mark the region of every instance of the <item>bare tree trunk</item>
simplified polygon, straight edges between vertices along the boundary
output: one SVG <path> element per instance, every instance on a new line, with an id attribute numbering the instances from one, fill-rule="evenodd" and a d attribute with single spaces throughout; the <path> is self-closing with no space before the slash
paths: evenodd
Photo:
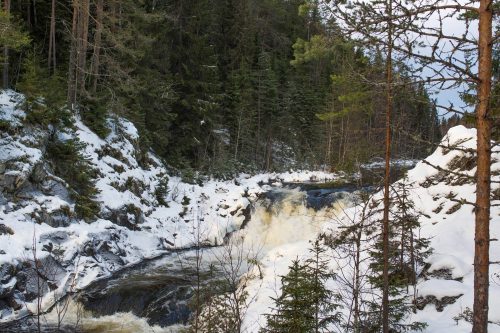
<path id="1" fill-rule="evenodd" d="M 197 216 L 197 224 L 195 234 L 196 247 L 195 254 L 196 263 L 195 267 L 196 273 L 196 309 L 194 331 L 196 333 L 200 330 L 200 325 L 199 323 L 202 304 L 201 303 L 201 274 L 202 256 L 200 226 L 201 228 L 201 216 Z"/>
<path id="2" fill-rule="evenodd" d="M 327 141 L 326 154 L 325 163 L 328 168 L 328 171 L 332 171 L 331 158 L 332 137 L 333 127 L 333 121 L 330 119 L 326 125 L 327 127 Z"/>
<path id="3" fill-rule="evenodd" d="M 345 127 L 343 131 L 344 132 L 343 143 L 342 164 L 345 165 L 346 156 L 348 144 L 349 126 L 349 115 L 347 115 L 346 118 L 346 122 Z"/>
<path id="4" fill-rule="evenodd" d="M 237 134 L 236 139 L 234 156 L 234 160 L 236 161 L 238 156 L 238 151 L 240 138 L 241 130 L 243 109 L 241 108 L 240 108 L 238 120 Z"/>
<path id="5" fill-rule="evenodd" d="M 55 28 L 55 14 L 56 0 L 52 0 L 51 9 L 50 29 L 49 36 L 48 62 L 48 66 L 49 74 L 51 69 L 51 64 L 52 66 L 52 70 L 55 71 L 56 67 L 56 49 Z"/>
<path id="6" fill-rule="evenodd" d="M 78 28 L 78 32 L 77 71 L 77 76 L 76 85 L 77 90 L 83 91 L 85 88 L 86 60 L 87 51 L 88 45 L 88 36 L 89 18 L 90 0 L 81 0 L 81 4 L 79 13 Z"/>
<path id="7" fill-rule="evenodd" d="M 3 65 L 3 88 L 8 90 L 9 86 L 9 51 L 8 47 L 5 46 L 3 49 L 4 64 Z M 10 0 L 4 0 L 4 10 L 8 15 L 10 12 Z"/>
<path id="8" fill-rule="evenodd" d="M 27 19 L 26 22 L 28 30 L 31 31 L 32 27 L 32 16 L 31 18 L 32 6 L 31 1 L 29 1 L 28 4 L 26 14 Z"/>
<path id="9" fill-rule="evenodd" d="M 360 332 L 360 303 L 359 301 L 361 288 L 360 273 L 360 263 L 361 259 L 360 255 L 361 249 L 362 225 L 361 225 L 356 233 L 356 240 L 355 242 L 356 246 L 355 261 L 354 265 L 355 271 L 355 279 L 353 287 L 354 311 L 354 325 L 353 323 L 354 332 L 356 333 Z"/>
<path id="10" fill-rule="evenodd" d="M 341 125 L 340 132 L 339 136 L 340 136 L 339 142 L 338 153 L 338 164 L 342 164 L 343 163 L 342 158 L 343 139 L 344 127 L 344 120 L 345 119 L 341 118 Z"/>
<path id="11" fill-rule="evenodd" d="M 36 307 L 37 305 L 36 322 L 37 332 L 41 332 L 41 307 L 42 295 L 43 291 L 42 290 L 42 286 L 39 271 L 39 261 L 37 257 L 37 248 L 36 231 L 35 226 L 33 230 L 32 241 L 32 248 L 31 248 L 33 260 L 33 268 L 36 275 L 37 295 L 37 300 Z"/>
<path id="12" fill-rule="evenodd" d="M 414 237 L 413 230 L 411 230 L 410 237 L 410 261 L 412 269 L 411 274 L 412 274 L 411 279 L 411 283 L 413 287 L 413 301 L 415 301 L 417 296 L 416 293 L 417 270 L 416 263 L 415 254 L 414 241 Z"/>
<path id="13" fill-rule="evenodd" d="M 266 171 L 270 170 L 272 163 L 272 132 L 271 125 L 268 125 L 267 135 L 265 153 L 265 169 Z M 271 121 L 268 122 L 271 123 Z"/>
<path id="14" fill-rule="evenodd" d="M 95 93 L 97 89 L 98 78 L 99 74 L 100 58 L 100 52 L 102 35 L 103 15 L 103 0 L 97 0 L 96 9 L 96 27 L 94 41 L 94 51 L 92 61 L 92 87 L 91 89 L 92 93 Z"/>
<path id="15" fill-rule="evenodd" d="M 490 108 L 492 65 L 492 28 L 493 0 L 481 0 L 479 10 L 478 76 L 479 80 L 477 91 L 478 102 L 476 110 L 477 144 L 477 174 L 475 220 L 475 242 L 474 277 L 473 333 L 486 333 L 488 329 L 488 304 L 489 282 L 489 245 L 490 241 L 489 226 L 490 221 L 491 155 L 491 119 L 489 115 Z"/>
<path id="16" fill-rule="evenodd" d="M 33 25 L 34 29 L 36 27 L 38 22 L 37 19 L 37 13 L 36 4 L 36 0 L 32 0 L 33 16 Z"/>
<path id="17" fill-rule="evenodd" d="M 257 124 L 255 154 L 255 165 L 259 165 L 259 150 L 260 142 L 261 122 L 261 84 L 260 77 L 259 75 L 258 83 L 258 87 L 257 108 Z"/>
<path id="18" fill-rule="evenodd" d="M 388 276 L 389 264 L 389 207 L 390 203 L 389 199 L 390 173 L 391 145 L 391 118 L 393 106 L 393 100 L 392 83 L 393 79 L 392 74 L 392 22 L 390 17 L 392 16 L 392 0 L 387 0 L 387 14 L 389 18 L 387 22 L 388 37 L 388 41 L 386 65 L 386 139 L 385 166 L 384 193 L 383 204 L 384 202 L 383 221 L 383 279 L 382 312 L 382 319 L 383 333 L 389 333 L 389 280 Z"/>
<path id="19" fill-rule="evenodd" d="M 73 0 L 72 4 L 73 8 L 72 26 L 71 37 L 71 44 L 69 58 L 68 81 L 68 88 L 67 97 L 70 108 L 73 108 L 76 101 L 76 82 L 77 60 L 77 29 L 78 17 L 79 5 L 78 0 Z"/>

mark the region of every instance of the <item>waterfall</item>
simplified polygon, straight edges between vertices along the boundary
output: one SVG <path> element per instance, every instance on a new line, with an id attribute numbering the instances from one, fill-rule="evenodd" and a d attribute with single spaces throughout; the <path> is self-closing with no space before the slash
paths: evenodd
<path id="1" fill-rule="evenodd" d="M 307 192 L 301 191 L 298 188 L 294 189 L 284 189 L 275 190 L 264 199 L 256 203 L 255 208 L 250 221 L 245 229 L 240 232 L 244 235 L 246 243 L 255 246 L 260 246 L 266 251 L 280 246 L 314 238 L 321 230 L 325 222 L 331 221 L 349 201 L 350 196 L 342 195 L 346 192 L 336 192 L 337 195 L 330 196 L 330 200 L 324 200 L 328 204 L 318 209 L 311 207 Z"/>
<path id="2" fill-rule="evenodd" d="M 138 332 L 173 333 L 183 329 L 191 311 L 188 304 L 193 296 L 195 281 L 193 269 L 194 265 L 194 249 L 178 253 L 171 253 L 160 258 L 123 271 L 110 279 L 99 281 L 79 293 L 87 298 L 81 303 L 70 301 L 63 323 L 63 332 L 97 333 L 102 332 L 127 333 Z M 257 332 L 255 324 L 261 320 L 263 312 L 267 311 L 271 295 L 275 297 L 277 282 L 280 276 L 287 273 L 290 262 L 297 257 L 302 257 L 307 254 L 310 241 L 316 238 L 345 206 L 350 204 L 352 190 L 347 188 L 302 190 L 298 188 L 271 188 L 266 194 L 254 203 L 251 218 L 244 228 L 231 234 L 231 239 L 241 240 L 241 246 L 247 249 L 258 251 L 259 275 L 246 271 L 240 273 L 252 277 L 246 280 L 248 293 L 257 300 L 249 307 L 244 321 L 248 332 Z M 205 248 L 202 267 L 208 271 L 208 267 L 217 262 L 217 256 L 224 251 L 224 246 Z M 50 313 L 45 315 L 43 321 L 48 332 L 57 327 L 57 313 L 55 309 Z M 247 269 L 245 263 L 241 269 Z M 74 329 L 76 322 L 79 329 Z M 83 303 L 87 310 L 83 310 Z M 11 332 L 23 332 L 19 330 Z"/>

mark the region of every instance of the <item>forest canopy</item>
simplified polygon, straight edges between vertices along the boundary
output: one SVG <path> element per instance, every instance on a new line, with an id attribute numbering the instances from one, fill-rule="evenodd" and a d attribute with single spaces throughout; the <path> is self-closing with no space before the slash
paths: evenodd
<path id="1" fill-rule="evenodd" d="M 359 46 L 344 36 L 336 22 L 321 17 L 317 2 L 298 0 L 73 0 L 27 1 L 4 1 L 0 24 L 7 27 L 8 34 L 2 36 L 4 64 L 3 85 L 26 94 L 28 118 L 36 123 L 59 126 L 68 114 L 78 114 L 89 127 L 101 136 L 108 135 L 108 121 L 116 115 L 130 119 L 140 131 L 142 151 L 153 150 L 170 165 L 181 170 L 198 170 L 214 175 L 229 175 L 239 171 L 283 170 L 293 168 L 352 169 L 355 165 L 384 155 L 384 113 L 383 86 L 385 62 L 383 53 L 374 48 Z M 413 83 L 402 65 L 395 68 L 401 83 L 394 95 L 393 156 L 404 158 L 417 158 L 426 155 L 442 134 L 434 102 L 423 85 Z"/>

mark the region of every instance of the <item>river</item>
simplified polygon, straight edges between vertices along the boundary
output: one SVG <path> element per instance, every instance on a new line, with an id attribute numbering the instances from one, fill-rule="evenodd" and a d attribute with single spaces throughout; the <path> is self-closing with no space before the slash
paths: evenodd
<path id="1" fill-rule="evenodd" d="M 193 310 L 195 290 L 208 287 L 215 290 L 226 281 L 221 264 L 227 258 L 225 246 L 205 247 L 178 250 L 124 269 L 107 278 L 95 281 L 72 297 L 62 301 L 59 308 L 67 306 L 64 311 L 59 311 L 55 308 L 41 318 L 43 332 L 83 332 L 87 333 L 110 332 L 122 333 L 143 332 L 180 332 L 185 329 Z M 245 251 L 256 250 L 261 257 L 271 250 L 287 244 L 313 239 L 323 225 L 340 206 L 349 202 L 350 194 L 356 190 L 356 186 L 332 186 L 313 184 L 289 184 L 281 188 L 272 188 L 254 204 L 251 218 L 243 230 L 235 233 L 231 237 L 240 237 L 244 243 Z M 11 326 L 2 328 L 2 332 L 36 332 L 35 320 L 25 319 Z M 249 270 L 247 257 L 239 263 L 235 273 L 239 276 L 246 274 Z M 63 318 L 58 319 L 58 312 L 64 314 Z"/>

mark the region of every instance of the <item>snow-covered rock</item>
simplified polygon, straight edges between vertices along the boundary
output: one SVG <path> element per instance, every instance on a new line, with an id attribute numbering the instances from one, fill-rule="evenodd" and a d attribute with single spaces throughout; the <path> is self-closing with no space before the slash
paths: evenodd
<path id="1" fill-rule="evenodd" d="M 184 183 L 180 177 L 169 176 L 166 165 L 152 153 L 141 156 L 138 131 L 130 121 L 117 117 L 109 118 L 110 134 L 103 140 L 75 117 L 74 128 L 63 132 L 24 124 L 25 114 L 17 106 L 23 97 L 11 91 L 2 91 L 0 95 L 0 121 L 11 130 L 1 133 L 0 141 L 0 320 L 8 320 L 26 313 L 25 303 L 29 304 L 35 297 L 34 282 L 34 254 L 42 269 L 50 266 L 51 271 L 47 272 L 43 288 L 44 306 L 51 306 L 53 286 L 60 294 L 72 275 L 76 276 L 73 288 L 82 288 L 96 279 L 105 277 L 124 267 L 178 248 L 190 247 L 196 242 L 195 231 L 200 228 L 203 241 L 219 245 L 228 233 L 239 229 L 249 217 L 251 204 L 264 191 L 266 183 L 330 180 L 338 179 L 338 175 L 321 172 L 294 172 L 279 174 L 242 175 L 231 181 L 210 180 L 201 185 Z M 69 185 L 55 174 L 46 159 L 45 152 L 50 137 L 55 135 L 60 140 L 76 138 L 84 145 L 82 152 L 96 171 L 95 183 L 99 193 L 95 199 L 100 203 L 101 211 L 97 220 L 89 223 L 78 219 L 74 213 L 75 203 L 71 198 Z M 168 182 L 165 194 L 157 191 Z"/>

